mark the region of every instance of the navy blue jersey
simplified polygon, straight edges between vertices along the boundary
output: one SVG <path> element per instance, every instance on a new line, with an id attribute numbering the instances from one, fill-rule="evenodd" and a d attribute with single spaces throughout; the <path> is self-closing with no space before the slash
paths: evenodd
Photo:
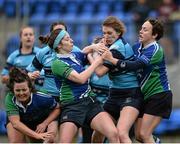
<path id="1" fill-rule="evenodd" d="M 16 98 L 12 93 L 8 93 L 5 100 L 5 105 L 6 111 L 8 116 L 17 115 L 21 116 L 20 117 L 20 120 L 24 123 L 30 124 L 41 122 L 45 120 L 49 115 L 52 110 L 57 106 L 57 103 L 54 98 L 51 97 L 45 94 L 41 93 L 37 93 L 31 94 L 31 99 L 29 103 L 28 103 L 26 107 L 23 106 Z"/>
<path id="2" fill-rule="evenodd" d="M 80 52 L 76 52 L 72 53 L 64 55 L 59 54 L 57 55 L 57 59 L 53 62 L 52 67 L 53 74 L 57 77 L 55 78 L 62 80 L 62 84 L 60 88 L 60 102 L 63 103 L 68 103 L 73 101 L 78 100 L 82 98 L 90 96 L 94 96 L 94 95 L 91 90 L 91 88 L 88 82 L 88 81 L 84 84 L 79 84 L 67 79 L 67 78 L 72 71 L 74 70 L 78 72 L 79 73 L 83 72 L 85 70 L 85 66 L 87 63 L 87 58 L 85 54 Z"/>
<path id="3" fill-rule="evenodd" d="M 136 58 L 140 61 L 141 61 L 146 65 L 143 68 L 138 70 L 138 78 L 140 82 L 141 89 L 144 95 L 145 99 L 157 93 L 158 93 L 171 90 L 170 89 L 170 88 L 167 76 L 167 72 L 166 68 L 164 55 L 162 47 L 156 42 L 153 42 L 144 47 L 143 48 L 141 43 L 138 43 L 133 46 Z"/>

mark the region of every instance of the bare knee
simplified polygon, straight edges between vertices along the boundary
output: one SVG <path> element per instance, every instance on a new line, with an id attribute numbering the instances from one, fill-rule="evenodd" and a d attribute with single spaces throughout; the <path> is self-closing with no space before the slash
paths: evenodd
<path id="1" fill-rule="evenodd" d="M 119 140 L 118 130 L 116 129 L 111 130 L 107 135 L 107 139 L 108 137 L 109 141 L 114 142 L 118 142 Z"/>
<path id="2" fill-rule="evenodd" d="M 127 139 L 129 136 L 127 132 L 123 131 L 118 131 L 120 139 L 120 140 L 125 139 Z"/>
<path id="3" fill-rule="evenodd" d="M 103 143 L 105 137 L 103 136 L 105 135 L 103 135 L 97 131 L 94 131 L 92 135 L 92 140 L 90 140 L 94 143 Z"/>
<path id="4" fill-rule="evenodd" d="M 50 137 L 46 140 L 45 141 L 45 142 L 50 143 L 54 143 L 56 138 L 56 134 L 58 134 L 56 132 L 52 132 Z"/>
<path id="5" fill-rule="evenodd" d="M 143 130 L 141 131 L 140 132 L 137 136 L 137 140 L 144 142 L 150 141 L 148 140 L 151 138 L 151 134 L 150 134 L 146 131 Z"/>
<path id="6" fill-rule="evenodd" d="M 120 142 L 127 143 L 131 143 L 132 142 L 130 138 L 129 139 L 129 135 L 128 131 L 120 130 L 118 130 L 118 131 Z"/>
<path id="7" fill-rule="evenodd" d="M 137 133 L 136 131 L 135 135 L 135 139 L 140 142 L 142 143 L 143 142 L 141 138 L 140 133 Z"/>

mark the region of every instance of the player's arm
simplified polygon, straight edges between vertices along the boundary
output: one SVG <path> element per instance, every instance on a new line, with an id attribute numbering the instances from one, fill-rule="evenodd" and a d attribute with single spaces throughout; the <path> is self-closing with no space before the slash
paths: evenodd
<path id="1" fill-rule="evenodd" d="M 118 60 L 116 64 L 115 64 L 118 69 L 122 70 L 126 70 L 131 71 L 141 69 L 145 67 L 146 65 L 144 62 L 139 59 L 134 60 L 136 61 L 121 60 Z"/>
<path id="2" fill-rule="evenodd" d="M 17 115 L 13 115 L 8 117 L 11 124 L 12 124 L 13 128 L 17 129 L 18 130 L 24 134 L 28 136 L 32 137 L 36 139 L 40 139 L 45 140 L 45 138 L 50 136 L 51 135 L 47 133 L 43 133 L 39 134 L 29 128 L 24 124 L 20 121 L 20 117 Z"/>
<path id="3" fill-rule="evenodd" d="M 118 69 L 123 71 L 124 70 L 132 71 L 143 68 L 147 65 L 147 62 L 145 61 L 143 56 L 139 58 L 135 58 L 132 60 L 124 60 L 118 59 L 113 57 L 113 55 L 111 51 L 107 51 L 103 53 L 103 59 L 108 61 L 112 64 L 118 68 Z"/>
<path id="4" fill-rule="evenodd" d="M 71 72 L 67 78 L 72 81 L 76 82 L 77 83 L 83 84 L 86 83 L 91 76 L 92 74 L 98 66 L 99 65 L 102 63 L 102 57 L 101 59 L 100 57 L 96 59 L 87 69 L 80 73 L 79 73 L 74 70 Z"/>
<path id="5" fill-rule="evenodd" d="M 60 76 L 62 78 L 66 78 L 72 81 L 77 83 L 84 84 L 90 77 L 96 68 L 96 67 L 102 63 L 102 58 L 100 57 L 96 59 L 88 68 L 83 71 L 84 72 L 79 73 L 75 70 L 69 65 L 63 62 L 58 60 L 54 61 L 51 68 L 52 68 L 52 72 L 57 76 Z"/>
<path id="6" fill-rule="evenodd" d="M 46 119 L 40 124 L 37 126 L 36 131 L 37 133 L 41 133 L 45 131 L 49 124 L 59 116 L 60 112 L 60 107 L 58 103 L 57 104 L 56 106 Z"/>
<path id="7" fill-rule="evenodd" d="M 95 69 L 95 73 L 98 74 L 96 75 L 100 77 L 107 73 L 109 70 L 109 68 L 103 65 L 100 65 Z M 91 53 L 89 54 L 88 55 L 88 59 L 90 64 L 92 64 L 98 56 L 95 58 L 93 57 Z"/>
<path id="8" fill-rule="evenodd" d="M 8 58 L 6 62 L 6 65 L 3 69 L 1 73 L 1 81 L 3 84 L 7 84 L 9 81 L 9 71 L 14 65 L 14 59 L 15 59 L 17 54 L 15 53 L 17 52 L 13 52 Z"/>
<path id="9" fill-rule="evenodd" d="M 1 81 L 3 84 L 7 84 L 9 80 L 9 75 L 2 75 L 1 77 Z"/>

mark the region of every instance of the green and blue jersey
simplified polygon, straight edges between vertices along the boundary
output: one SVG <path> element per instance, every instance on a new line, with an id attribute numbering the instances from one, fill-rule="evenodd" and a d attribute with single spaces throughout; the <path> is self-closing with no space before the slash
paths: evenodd
<path id="1" fill-rule="evenodd" d="M 54 98 L 51 97 L 45 94 L 41 93 L 37 93 L 31 94 L 31 98 L 29 103 L 28 103 L 26 107 L 23 106 L 21 102 L 20 103 L 12 93 L 8 93 L 5 99 L 5 105 L 6 111 L 8 116 L 16 115 L 20 116 L 20 120 L 24 123 L 31 124 L 29 123 L 33 124 L 36 123 L 41 122 L 47 118 L 52 110 L 57 106 L 57 103 Z"/>
<path id="2" fill-rule="evenodd" d="M 140 84 L 143 95 L 144 93 L 144 98 L 146 99 L 155 94 L 167 91 L 170 91 L 170 87 L 167 76 L 167 72 L 166 68 L 164 55 L 162 47 L 156 42 L 153 42 L 147 45 L 148 46 L 143 47 L 141 43 L 138 43 L 133 46 L 134 51 L 137 59 L 145 64 L 145 68 L 144 66 L 143 68 L 138 70 L 138 77 Z"/>
<path id="3" fill-rule="evenodd" d="M 81 52 L 73 52 L 65 55 L 57 54 L 57 58 L 52 64 L 52 71 L 53 73 L 56 77 L 56 79 L 60 79 L 62 82 L 60 88 L 60 102 L 63 104 L 69 103 L 71 102 L 80 100 L 82 98 L 90 96 L 95 96 L 95 95 L 91 90 L 91 88 L 88 82 L 87 80 L 87 82 L 83 84 L 79 84 L 68 79 L 69 74 L 74 70 L 78 72 L 79 73 L 83 72 L 85 70 L 85 66 L 87 63 L 87 58 L 85 54 Z M 57 85 L 59 84 L 58 82 Z"/>
<path id="4" fill-rule="evenodd" d="M 56 53 L 48 46 L 47 46 L 42 49 L 41 50 L 35 57 L 33 61 L 26 69 L 27 71 L 32 72 L 37 70 L 39 71 L 43 71 L 44 75 L 43 73 L 44 78 L 42 88 L 41 86 L 38 90 L 49 94 L 53 96 L 59 96 L 59 92 L 60 86 L 61 81 L 58 80 L 54 78 L 54 75 L 52 73 L 51 66 L 52 62 L 55 58 L 56 57 Z M 75 51 L 81 51 L 78 47 L 74 46 L 73 47 L 72 52 Z M 56 83 L 60 83 L 57 86 Z M 56 80 L 56 82 L 54 81 Z"/>

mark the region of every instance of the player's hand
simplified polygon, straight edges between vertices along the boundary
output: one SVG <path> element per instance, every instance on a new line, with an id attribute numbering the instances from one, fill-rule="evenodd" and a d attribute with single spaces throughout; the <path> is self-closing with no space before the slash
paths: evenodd
<path id="1" fill-rule="evenodd" d="M 48 126 L 44 123 L 40 123 L 42 124 L 37 125 L 36 130 L 37 133 L 41 133 L 45 132 L 45 131 L 47 127 Z"/>
<path id="2" fill-rule="evenodd" d="M 33 72 L 29 72 L 28 75 L 32 80 L 34 80 L 39 77 L 40 77 L 40 72 L 39 71 L 35 71 Z"/>
<path id="3" fill-rule="evenodd" d="M 110 60 L 114 57 L 113 56 L 111 52 L 112 51 L 107 50 L 102 54 L 102 58 L 105 60 L 112 61 Z"/>
<path id="4" fill-rule="evenodd" d="M 44 140 L 44 141 L 51 138 L 52 136 L 52 132 L 47 132 L 43 133 L 37 133 L 36 137 L 35 138 L 40 140 Z"/>

